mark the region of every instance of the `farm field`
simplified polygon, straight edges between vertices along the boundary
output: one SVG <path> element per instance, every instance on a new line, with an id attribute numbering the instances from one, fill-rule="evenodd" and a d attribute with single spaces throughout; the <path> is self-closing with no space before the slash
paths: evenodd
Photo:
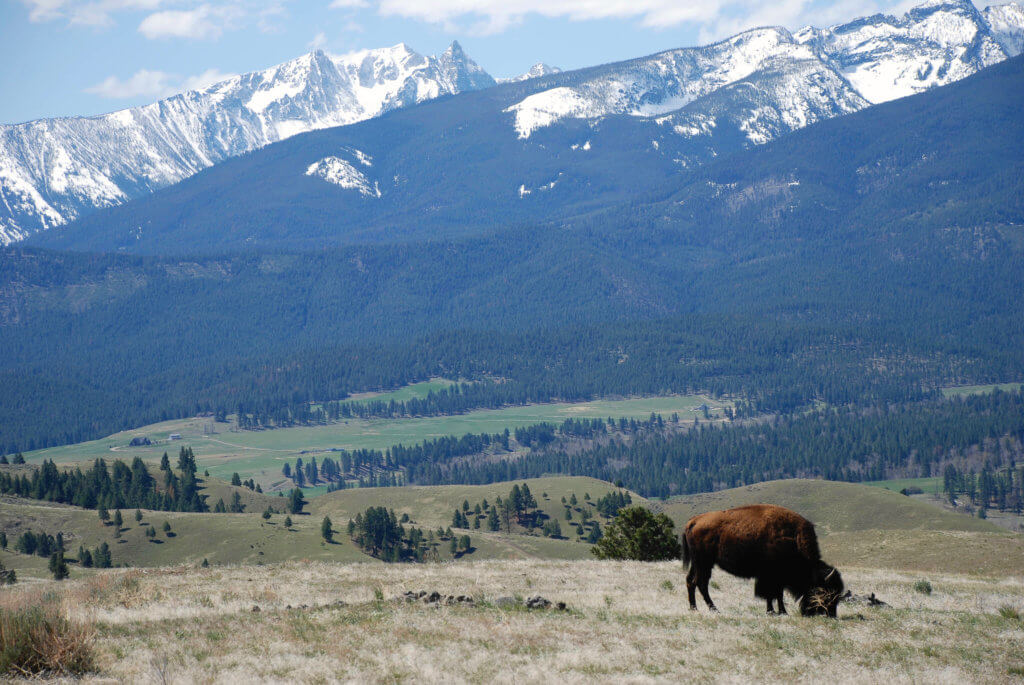
<path id="1" fill-rule="evenodd" d="M 252 476 L 267 490 L 284 481 L 280 474 L 283 464 L 307 453 L 338 449 L 383 449 L 398 444 L 409 445 L 448 435 L 460 436 L 469 433 L 495 433 L 545 422 L 559 423 L 568 418 L 647 418 L 653 413 L 668 417 L 677 412 L 681 418 L 692 420 L 699 406 L 707 405 L 713 417 L 719 417 L 726 404 L 701 396 L 667 396 L 577 403 L 551 403 L 491 410 L 479 410 L 452 416 L 389 419 L 349 420 L 321 426 L 297 427 L 258 431 L 232 430 L 233 424 L 214 423 L 211 418 L 201 417 L 158 423 L 88 442 L 39 450 L 24 454 L 30 463 L 51 459 L 60 464 L 103 458 L 130 458 L 137 456 L 156 462 L 165 451 L 175 453 L 181 445 L 190 445 L 194 450 L 200 469 L 208 469 L 212 476 L 228 480 L 235 471 L 244 478 Z M 156 444 L 146 447 L 127 447 L 134 437 L 147 437 Z M 167 441 L 171 434 L 180 434 L 181 440 Z M 316 496 L 321 490 L 308 493 Z"/>
<path id="2" fill-rule="evenodd" d="M 45 589 L 56 589 L 68 615 L 94 630 L 95 670 L 83 682 L 400 682 L 623 682 L 948 682 L 997 683 L 1013 681 L 1024 671 L 1023 636 L 1024 583 L 1020 577 L 978 577 L 944 573 L 903 572 L 865 567 L 842 569 L 847 586 L 860 597 L 875 593 L 887 606 L 843 603 L 838 620 L 764 615 L 763 602 L 753 597 L 752 582 L 716 573 L 711 593 L 722 613 L 691 612 L 687 606 L 683 571 L 678 563 L 510 560 L 452 564 L 374 565 L 308 561 L 260 566 L 196 568 L 182 565 L 148 572 L 115 570 L 55 586 L 53 582 L 7 590 L 6 602 L 31 602 Z M 472 596 L 473 605 L 439 606 L 397 599 L 406 590 Z M 516 599 L 533 596 L 567 604 L 567 610 L 528 610 L 515 605 Z"/>

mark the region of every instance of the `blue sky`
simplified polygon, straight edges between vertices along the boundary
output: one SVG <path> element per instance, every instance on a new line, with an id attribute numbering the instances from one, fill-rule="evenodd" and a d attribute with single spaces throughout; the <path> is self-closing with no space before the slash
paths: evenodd
<path id="1" fill-rule="evenodd" d="M 41 117 L 94 114 L 150 102 L 185 88 L 202 86 L 223 76 L 264 68 L 320 47 L 333 54 L 403 43 L 424 54 L 439 53 L 455 38 L 478 63 L 494 76 L 508 76 L 523 72 L 540 60 L 567 70 L 642 55 L 670 48 L 703 43 L 756 25 L 825 25 L 879 11 L 898 12 L 915 3 L 896 0 L 700 0 L 367 0 L 0 0 L 0 122 L 13 123 Z"/>

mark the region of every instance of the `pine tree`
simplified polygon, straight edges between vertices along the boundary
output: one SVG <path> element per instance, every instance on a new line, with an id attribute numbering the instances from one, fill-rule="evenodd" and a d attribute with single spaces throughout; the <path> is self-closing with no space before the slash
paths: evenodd
<path id="1" fill-rule="evenodd" d="M 108 568 L 112 567 L 112 559 L 109 546 L 106 542 L 103 542 L 96 550 L 93 554 L 93 559 L 94 565 L 98 568 Z"/>
<path id="2" fill-rule="evenodd" d="M 152 539 L 156 537 L 156 530 L 151 524 L 147 529 L 145 533 L 145 534 L 148 538 Z"/>
<path id="3" fill-rule="evenodd" d="M 63 551 L 56 551 L 51 555 L 49 563 L 49 569 L 55 580 L 60 581 L 66 579 L 69 575 L 68 567 L 65 561 Z"/>
<path id="4" fill-rule="evenodd" d="M 160 463 L 160 471 L 170 471 L 170 465 L 169 458 L 167 452 L 164 452 Z"/>
<path id="5" fill-rule="evenodd" d="M 165 520 L 162 526 L 163 531 L 166 535 L 167 534 L 171 532 L 171 526 L 169 522 Z"/>
<path id="6" fill-rule="evenodd" d="M 285 520 L 284 521 L 284 526 L 286 529 L 290 529 L 292 525 L 292 520 L 290 516 L 286 516 Z"/>
<path id="7" fill-rule="evenodd" d="M 321 533 L 324 540 L 329 543 L 333 541 L 332 520 L 327 516 L 325 516 L 322 522 L 321 529 Z"/>
<path id="8" fill-rule="evenodd" d="M 271 518 L 272 514 L 272 509 L 268 506 L 264 511 L 262 515 L 263 520 L 268 520 Z"/>
<path id="9" fill-rule="evenodd" d="M 98 510 L 98 516 L 101 521 L 105 524 L 110 520 L 110 515 L 106 508 L 101 505 Z"/>
<path id="10" fill-rule="evenodd" d="M 141 523 L 143 519 L 143 515 L 140 509 L 136 509 L 134 516 L 137 523 Z"/>
<path id="11" fill-rule="evenodd" d="M 201 567 L 204 568 L 208 568 L 209 564 L 208 559 L 204 557 L 203 562 L 202 560 Z"/>
<path id="12" fill-rule="evenodd" d="M 299 488 L 294 488 L 291 493 L 289 505 L 289 510 L 291 514 L 298 514 L 302 512 L 302 510 L 306 503 L 303 496 L 302 490 Z"/>
<path id="13" fill-rule="evenodd" d="M 231 479 L 231 486 L 241 486 L 241 480 L 239 475 L 237 472 L 233 472 Z"/>
<path id="14" fill-rule="evenodd" d="M 120 509 L 116 509 L 114 514 L 113 521 L 115 528 L 119 530 L 123 527 L 123 517 Z"/>

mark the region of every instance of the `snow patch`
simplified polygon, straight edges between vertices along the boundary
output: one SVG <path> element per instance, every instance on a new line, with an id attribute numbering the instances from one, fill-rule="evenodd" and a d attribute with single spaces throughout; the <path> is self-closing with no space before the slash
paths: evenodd
<path id="1" fill-rule="evenodd" d="M 535 130 L 549 126 L 566 117 L 582 116 L 586 111 L 589 103 L 573 89 L 566 87 L 559 87 L 529 96 L 520 102 L 504 110 L 504 112 L 512 112 L 516 116 L 514 125 L 520 139 L 528 139 Z"/>
<path id="2" fill-rule="evenodd" d="M 527 188 L 525 184 L 521 184 L 517 191 L 520 198 L 523 198 L 535 192 L 545 192 L 553 189 L 559 181 L 563 175 L 563 172 L 559 172 L 556 178 L 549 182 L 540 186 L 533 188 Z"/>
<path id="3" fill-rule="evenodd" d="M 305 175 L 319 178 L 342 188 L 356 190 L 365 197 L 381 197 L 381 192 L 376 181 L 372 186 L 366 176 L 347 161 L 339 157 L 330 156 L 313 163 L 307 168 Z"/>

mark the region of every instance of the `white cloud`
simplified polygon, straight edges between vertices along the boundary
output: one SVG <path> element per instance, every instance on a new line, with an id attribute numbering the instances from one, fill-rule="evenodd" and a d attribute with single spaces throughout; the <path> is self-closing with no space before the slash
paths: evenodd
<path id="1" fill-rule="evenodd" d="M 90 26 L 108 26 L 113 24 L 112 15 L 125 11 L 152 11 L 160 7 L 164 0 L 21 0 L 29 9 L 29 20 L 35 22 L 42 22 L 60 19 L 66 19 L 71 24 Z"/>
<path id="2" fill-rule="evenodd" d="M 325 33 L 321 31 L 309 42 L 307 47 L 312 50 L 321 49 L 327 42 L 327 37 Z"/>
<path id="3" fill-rule="evenodd" d="M 240 11 L 233 7 L 216 7 L 204 4 L 189 10 L 167 10 L 154 13 L 144 18 L 137 29 L 149 39 L 169 38 L 210 39 L 219 37 L 238 15 Z"/>
<path id="4" fill-rule="evenodd" d="M 84 89 L 87 92 L 111 99 L 131 99 L 143 97 L 161 98 L 189 90 L 199 90 L 218 82 L 230 78 L 234 75 L 223 73 L 216 69 L 209 69 L 199 74 L 185 77 L 160 71 L 143 69 L 138 71 L 126 80 L 122 80 L 115 76 L 109 76 L 98 84 Z"/>
<path id="5" fill-rule="evenodd" d="M 275 1 L 259 11 L 257 15 L 257 26 L 262 33 L 279 33 L 282 29 L 280 25 L 281 20 L 285 19 L 289 16 L 288 12 L 283 3 Z"/>
<path id="6" fill-rule="evenodd" d="M 735 31 L 760 25 L 779 25 L 796 27 L 815 19 L 841 19 L 904 6 L 909 0 L 782 0 L 776 3 L 760 0 L 575 0 L 332 0 L 331 8 L 375 7 L 381 16 L 406 18 L 437 24 L 449 30 L 460 30 L 480 34 L 499 33 L 522 22 L 528 15 L 577 21 L 594 20 L 633 20 L 646 27 L 658 29 L 685 24 L 700 25 L 705 37 L 721 37 Z"/>
<path id="7" fill-rule="evenodd" d="M 84 89 L 86 92 L 96 94 L 106 98 L 121 99 L 149 96 L 159 97 L 164 95 L 170 87 L 169 82 L 171 75 L 161 71 L 141 70 L 122 82 L 117 76 L 110 76 L 100 83 Z"/>
<path id="8" fill-rule="evenodd" d="M 24 4 L 28 7 L 30 21 L 35 22 L 49 21 L 61 17 L 68 0 L 22 0 Z"/>
<path id="9" fill-rule="evenodd" d="M 199 74 L 186 77 L 180 81 L 180 85 L 176 88 L 175 92 L 179 92 L 191 90 L 201 90 L 211 85 L 234 77 L 237 74 L 231 73 L 224 73 L 215 68 L 210 68 Z"/>

